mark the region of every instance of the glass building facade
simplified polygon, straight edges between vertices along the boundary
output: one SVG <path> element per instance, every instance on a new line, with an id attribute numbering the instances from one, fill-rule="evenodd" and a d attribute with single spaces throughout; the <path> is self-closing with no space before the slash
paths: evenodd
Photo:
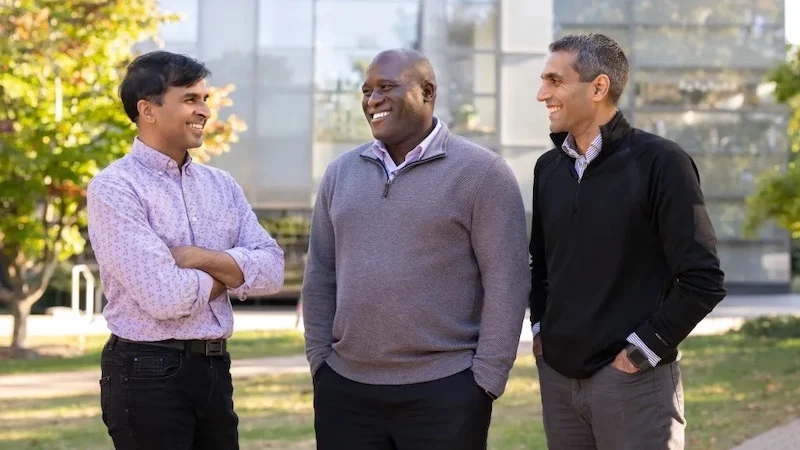
<path id="1" fill-rule="evenodd" d="M 755 241 L 743 238 L 744 198 L 752 190 L 754 177 L 761 170 L 787 160 L 786 110 L 773 103 L 769 85 L 762 81 L 766 71 L 784 58 L 783 0 L 226 0 L 161 0 L 161 9 L 185 15 L 181 22 L 162 26 L 161 34 L 165 49 L 189 54 L 205 61 L 213 73 L 212 85 L 236 84 L 231 110 L 250 126 L 230 153 L 213 159 L 211 163 L 232 173 L 258 212 L 309 212 L 322 174 L 334 157 L 372 138 L 359 101 L 363 70 L 377 52 L 394 47 L 418 48 L 432 60 L 439 87 L 436 114 L 454 130 L 502 154 L 516 173 L 528 210 L 531 202 L 532 174 L 536 159 L 551 146 L 545 109 L 535 99 L 548 44 L 555 38 L 571 32 L 600 31 L 620 41 L 632 62 L 632 76 L 620 107 L 636 126 L 677 141 L 692 154 L 698 166 L 719 240 L 723 266 L 731 283 L 779 290 L 788 288 L 790 273 L 787 234 L 772 226 L 765 227 Z"/>

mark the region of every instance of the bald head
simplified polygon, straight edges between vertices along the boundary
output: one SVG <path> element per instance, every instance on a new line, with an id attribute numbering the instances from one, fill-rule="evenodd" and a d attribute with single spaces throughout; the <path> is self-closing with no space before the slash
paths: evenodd
<path id="1" fill-rule="evenodd" d="M 393 148 L 409 149 L 418 144 L 432 129 L 434 106 L 437 88 L 433 69 L 428 58 L 418 51 L 405 49 L 385 50 L 376 55 L 367 69 L 364 83 L 362 87 L 362 106 L 375 138 L 386 144 L 391 153 Z"/>
<path id="2" fill-rule="evenodd" d="M 370 66 L 381 64 L 395 65 L 403 70 L 407 75 L 415 78 L 421 83 L 429 82 L 435 85 L 436 83 L 435 74 L 432 66 L 428 58 L 422 53 L 416 50 L 410 49 L 390 49 L 378 53 L 373 59 Z"/>

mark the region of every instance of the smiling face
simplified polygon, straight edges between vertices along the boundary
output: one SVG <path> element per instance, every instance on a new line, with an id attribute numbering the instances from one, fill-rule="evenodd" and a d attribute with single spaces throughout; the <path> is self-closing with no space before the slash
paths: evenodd
<path id="1" fill-rule="evenodd" d="M 581 82 L 579 73 L 574 69 L 575 53 L 556 51 L 549 56 L 541 76 L 542 84 L 537 95 L 537 100 L 545 103 L 549 113 L 550 131 L 555 133 L 562 132 L 572 132 L 587 123 L 591 123 L 596 113 L 597 103 L 593 100 L 595 93 L 592 81 Z"/>
<path id="2" fill-rule="evenodd" d="M 188 87 L 174 86 L 169 87 L 162 97 L 160 103 L 143 101 L 141 118 L 148 122 L 150 130 L 150 135 L 156 138 L 164 150 L 181 151 L 191 148 L 196 148 L 202 146 L 203 129 L 210 115 L 210 111 L 207 102 L 209 91 L 206 81 L 202 80 Z"/>
<path id="3" fill-rule="evenodd" d="M 414 140 L 417 136 L 428 132 L 432 123 L 433 113 L 433 100 L 435 96 L 435 85 L 420 73 L 416 61 L 401 53 L 387 52 L 379 55 L 367 69 L 365 82 L 362 86 L 362 108 L 369 123 L 374 137 L 388 146 L 402 145 L 407 141 Z"/>

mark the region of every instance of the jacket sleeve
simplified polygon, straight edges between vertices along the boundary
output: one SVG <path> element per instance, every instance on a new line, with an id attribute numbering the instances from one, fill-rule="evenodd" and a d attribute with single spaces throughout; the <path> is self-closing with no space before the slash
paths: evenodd
<path id="1" fill-rule="evenodd" d="M 676 144 L 672 143 L 670 147 L 662 150 L 657 157 L 650 187 L 650 202 L 665 256 L 674 281 L 672 289 L 660 308 L 643 324 L 634 333 L 659 357 L 663 357 L 674 350 L 709 312 L 725 297 L 724 279 L 716 249 L 716 236 L 704 200 L 697 169 L 691 157 Z"/>
<path id="2" fill-rule="evenodd" d="M 302 289 L 302 304 L 305 332 L 305 342 L 307 358 L 313 375 L 318 370 L 332 352 L 332 345 L 334 341 L 333 326 L 336 309 L 336 248 L 334 228 L 330 215 L 329 206 L 333 188 L 331 179 L 333 170 L 330 165 L 320 185 L 313 211 L 308 253 Z"/>
<path id="3" fill-rule="evenodd" d="M 528 276 L 528 255 L 526 249 L 526 221 L 523 201 L 518 184 L 511 170 L 502 158 L 498 157 L 487 173 L 475 199 L 470 233 L 473 250 L 479 267 L 484 294 L 478 343 L 472 368 L 477 384 L 498 398 L 502 395 L 517 354 L 520 334 L 530 288 Z"/>
<path id="4" fill-rule="evenodd" d="M 531 289 L 529 297 L 529 305 L 531 313 L 531 323 L 535 326 L 540 323 L 545 313 L 548 294 L 548 282 L 544 243 L 544 238 L 540 211 L 539 192 L 541 168 L 543 157 L 538 159 L 534 169 L 532 204 L 532 214 L 531 235 L 529 247 L 529 251 L 531 258 L 530 264 L 531 280 Z"/>

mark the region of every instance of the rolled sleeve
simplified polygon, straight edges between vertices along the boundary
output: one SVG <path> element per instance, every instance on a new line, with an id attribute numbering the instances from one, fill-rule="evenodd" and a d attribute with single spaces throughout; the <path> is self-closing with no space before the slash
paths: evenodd
<path id="1" fill-rule="evenodd" d="M 250 269 L 251 261 L 247 252 L 240 248 L 235 248 L 224 251 L 233 258 L 244 276 L 244 282 L 239 286 L 228 290 L 238 297 L 240 301 L 246 300 L 249 287 L 253 284 L 255 278 L 252 270 Z"/>
<path id="2" fill-rule="evenodd" d="M 259 222 L 252 208 L 248 202 L 240 186 L 231 180 L 233 188 L 241 223 L 238 237 L 235 247 L 224 251 L 236 261 L 244 277 L 244 282 L 239 286 L 228 290 L 242 300 L 246 299 L 248 295 L 271 295 L 279 292 L 283 286 L 284 276 L 284 252 Z"/>

